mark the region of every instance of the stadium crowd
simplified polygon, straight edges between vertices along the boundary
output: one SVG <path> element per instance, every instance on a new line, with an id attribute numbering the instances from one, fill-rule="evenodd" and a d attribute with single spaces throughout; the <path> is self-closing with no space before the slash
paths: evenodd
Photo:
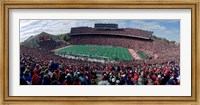
<path id="1" fill-rule="evenodd" d="M 57 41 L 50 39 L 51 40 L 42 41 L 38 41 L 37 43 L 40 47 L 41 48 L 45 49 L 46 50 L 51 50 L 62 47 L 69 45 L 65 42 L 63 41 Z"/>
<path id="2" fill-rule="evenodd" d="M 109 34 L 114 35 L 121 35 L 130 36 L 134 37 L 135 36 L 144 38 L 149 39 L 151 35 L 154 32 L 148 31 L 147 31 L 139 29 L 128 28 L 112 29 L 97 29 L 90 27 L 75 27 L 71 29 L 70 35 L 85 34 L 102 34 L 111 35 Z"/>
<path id="3" fill-rule="evenodd" d="M 60 42 L 59 43 L 53 40 L 49 40 L 38 42 L 39 48 L 29 48 L 25 46 L 21 45 L 20 48 L 20 84 L 23 85 L 180 85 L 180 68 L 179 64 L 180 60 L 180 46 L 176 44 L 155 38 L 153 38 L 150 40 L 118 36 L 106 35 L 86 35 L 78 36 L 80 35 L 70 36 L 70 40 L 68 43 Z M 115 46 L 119 46 L 136 50 L 142 50 L 149 55 L 149 59 L 140 61 L 136 60 L 127 62 L 123 61 L 112 63 L 107 62 L 107 63 L 94 62 L 90 61 L 85 61 L 78 59 L 63 58 L 63 57 L 55 55 L 51 50 L 62 47 L 68 45 L 98 45 Z M 150 34 L 149 31 L 143 31 L 135 30 L 133 34 L 143 37 L 142 35 L 148 36 Z M 110 34 L 114 33 L 116 34 L 115 30 L 109 30 Z M 95 31 L 92 29 L 86 28 L 83 32 L 87 31 L 87 29 L 90 31 Z M 70 33 L 75 33 L 78 31 L 75 29 Z M 122 30 L 117 30 L 119 35 Z M 122 29 L 127 32 L 130 29 Z M 101 33 L 108 33 L 105 30 Z M 79 34 L 83 31 L 78 30 Z M 102 32 L 99 29 L 98 32 Z"/>
<path id="4" fill-rule="evenodd" d="M 103 36 L 97 35 L 99 36 L 93 35 L 83 35 L 81 36 L 71 36 L 70 43 L 73 45 L 105 45 L 120 46 L 136 50 L 143 50 L 143 51 L 148 53 L 148 55 L 152 55 L 154 57 L 158 57 L 155 59 L 148 60 L 145 62 L 152 63 L 161 62 L 161 63 L 166 61 L 175 60 L 177 63 L 180 59 L 180 46 L 176 44 L 169 42 L 168 43 L 163 40 L 157 39 L 156 38 L 152 40 L 146 40 L 138 39 L 127 37 L 108 36 L 101 35 Z"/>
<path id="5" fill-rule="evenodd" d="M 80 60 L 76 60 L 66 59 L 59 56 L 55 56 L 54 53 L 46 50 L 40 50 L 36 48 L 28 48 L 24 46 L 21 46 L 20 61 L 20 84 L 23 85 L 97 85 L 95 84 L 102 85 L 158 85 L 180 85 L 180 68 L 178 63 L 173 61 L 154 64 L 148 64 L 141 61 L 136 62 L 129 61 L 131 62 L 121 62 L 113 64 L 103 64 L 95 62 L 88 62 Z"/>

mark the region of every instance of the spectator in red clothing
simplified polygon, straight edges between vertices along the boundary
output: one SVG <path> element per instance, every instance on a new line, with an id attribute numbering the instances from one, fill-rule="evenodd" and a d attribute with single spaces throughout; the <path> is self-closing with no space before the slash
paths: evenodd
<path id="1" fill-rule="evenodd" d="M 39 85 L 40 79 L 38 75 L 39 74 L 34 74 L 32 77 L 32 85 Z"/>
<path id="2" fill-rule="evenodd" d="M 36 66 L 33 72 L 35 74 L 39 74 L 40 70 L 39 69 L 39 64 L 36 64 Z"/>

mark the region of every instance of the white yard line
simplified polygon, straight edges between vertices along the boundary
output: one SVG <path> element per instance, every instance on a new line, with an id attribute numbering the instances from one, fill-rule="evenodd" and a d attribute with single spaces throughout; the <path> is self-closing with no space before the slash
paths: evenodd
<path id="1" fill-rule="evenodd" d="M 59 50 L 67 48 L 72 46 L 74 45 L 69 45 L 71 46 L 67 46 L 56 49 L 55 49 L 51 51 L 55 52 Z"/>

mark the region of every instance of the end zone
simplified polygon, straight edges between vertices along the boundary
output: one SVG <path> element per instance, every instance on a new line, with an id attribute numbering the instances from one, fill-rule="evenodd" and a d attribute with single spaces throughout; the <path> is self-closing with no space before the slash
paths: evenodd
<path id="1" fill-rule="evenodd" d="M 128 50 L 133 58 L 138 60 L 142 60 L 142 58 L 132 49 L 128 49 Z"/>

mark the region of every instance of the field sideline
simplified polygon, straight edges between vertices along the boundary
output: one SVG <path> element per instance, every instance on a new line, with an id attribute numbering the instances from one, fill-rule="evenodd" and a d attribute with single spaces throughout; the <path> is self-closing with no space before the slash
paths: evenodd
<path id="1" fill-rule="evenodd" d="M 129 51 L 130 49 L 122 47 L 103 46 L 91 45 L 73 45 L 71 46 L 70 46 L 59 49 L 54 50 L 55 53 L 63 55 L 73 55 L 82 56 L 95 57 L 103 59 L 106 58 L 104 59 L 115 60 L 113 61 L 118 60 L 123 60 L 127 61 L 134 60 L 134 59 L 130 52 Z M 143 58 L 145 57 L 141 57 L 139 58 Z"/>

